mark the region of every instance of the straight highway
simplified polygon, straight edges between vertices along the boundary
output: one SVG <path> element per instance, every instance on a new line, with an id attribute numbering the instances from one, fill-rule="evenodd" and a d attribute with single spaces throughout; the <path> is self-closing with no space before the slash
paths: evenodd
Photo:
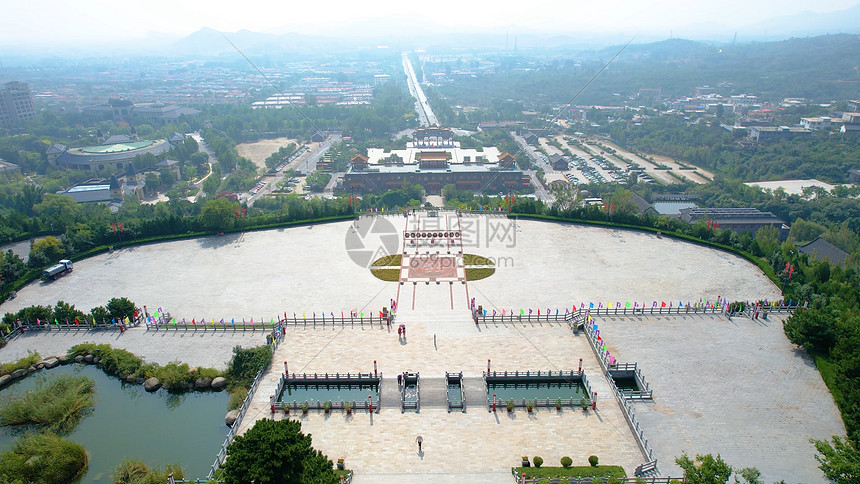
<path id="1" fill-rule="evenodd" d="M 438 126 L 438 120 L 431 110 L 429 103 L 417 79 L 414 69 L 408 56 L 408 53 L 404 52 L 402 56 L 403 67 L 407 77 L 410 94 L 416 98 L 416 110 L 418 114 L 421 127 Z"/>

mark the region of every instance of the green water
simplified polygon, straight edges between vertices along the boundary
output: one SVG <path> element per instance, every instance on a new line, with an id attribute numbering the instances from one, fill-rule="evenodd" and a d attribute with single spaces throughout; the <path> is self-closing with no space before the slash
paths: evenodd
<path id="1" fill-rule="evenodd" d="M 127 384 L 106 375 L 100 369 L 87 365 L 68 365 L 34 374 L 7 386 L 0 393 L 1 399 L 33 389 L 38 377 L 65 374 L 85 375 L 95 381 L 97 399 L 93 412 L 82 420 L 66 438 L 83 445 L 90 458 L 87 473 L 77 482 L 86 483 L 111 483 L 111 470 L 127 457 L 139 458 L 149 466 L 162 466 L 169 463 L 177 463 L 181 465 L 186 478 L 205 478 L 229 429 L 224 424 L 228 395 L 222 392 L 192 393 L 172 396 L 162 389 L 149 395 L 141 385 Z M 18 430 L 6 427 L 0 429 L 0 451 L 10 449 Z"/>
<path id="2" fill-rule="evenodd" d="M 508 400 L 513 400 L 519 402 L 523 400 L 543 400 L 548 399 L 552 402 L 560 398 L 563 400 L 573 398 L 577 403 L 580 398 L 587 396 L 585 390 L 582 384 L 578 382 L 572 383 L 526 383 L 488 384 L 488 401 L 492 401 L 495 393 L 497 402 L 504 402 Z"/>
<path id="3" fill-rule="evenodd" d="M 293 384 L 285 387 L 279 399 L 282 402 L 296 402 L 300 404 L 307 401 L 311 406 L 315 406 L 317 402 L 322 403 L 328 401 L 333 402 L 352 401 L 361 402 L 367 400 L 368 395 L 372 395 L 374 403 L 378 402 L 378 387 L 375 385 L 352 385 L 348 384 L 334 385 L 315 385 Z"/>
<path id="4" fill-rule="evenodd" d="M 461 385 L 458 383 L 447 383 L 448 395 L 448 399 L 452 402 L 462 402 L 461 393 Z"/>
<path id="5" fill-rule="evenodd" d="M 616 386 L 617 387 L 622 390 L 629 390 L 638 391 L 639 388 L 634 378 L 619 378 L 613 377 L 613 380 Z"/>

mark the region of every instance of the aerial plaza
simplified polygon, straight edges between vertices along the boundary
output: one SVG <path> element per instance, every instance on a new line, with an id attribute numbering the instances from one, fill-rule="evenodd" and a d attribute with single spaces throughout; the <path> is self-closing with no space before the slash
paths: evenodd
<path id="1" fill-rule="evenodd" d="M 170 313 L 174 319 L 206 323 L 193 329 L 171 327 L 170 321 L 134 328 L 110 342 L 154 361 L 169 361 L 179 348 L 193 348 L 190 364 L 224 366 L 233 345 L 262 340 L 275 326 L 279 334 L 272 365 L 261 379 L 235 432 L 240 435 L 260 419 L 296 419 L 313 438 L 314 446 L 355 472 L 354 482 L 385 482 L 420 477 L 422 482 L 449 482 L 455 475 L 475 483 L 509 479 L 521 456 L 541 456 L 549 466 L 568 455 L 576 465 L 587 465 L 590 454 L 633 474 L 681 476 L 673 460 L 682 453 L 719 453 L 735 466 L 757 466 L 767 480 L 791 475 L 805 482 L 822 481 L 809 439 L 845 434 L 837 409 L 814 367 L 800 358 L 782 332 L 781 319 L 790 313 L 778 290 L 753 264 L 731 254 L 647 233 L 508 218 L 503 214 L 423 210 L 361 216 L 353 221 L 143 246 L 76 262 L 74 277 L 22 290 L 6 311 L 57 298 L 89 308 L 125 274 L 134 273 L 128 297 Z M 99 342 L 99 334 L 68 335 L 61 343 L 38 333 L 21 338 L 4 350 L 20 352 L 53 344 L 69 347 L 78 339 Z M 768 318 L 726 314 L 726 301 L 767 301 Z M 158 267 L 189 267 L 165 276 Z M 267 332 L 247 331 L 251 318 Z M 230 328 L 243 319 L 245 331 Z M 415 447 L 418 434 L 423 440 L 421 452 Z"/>

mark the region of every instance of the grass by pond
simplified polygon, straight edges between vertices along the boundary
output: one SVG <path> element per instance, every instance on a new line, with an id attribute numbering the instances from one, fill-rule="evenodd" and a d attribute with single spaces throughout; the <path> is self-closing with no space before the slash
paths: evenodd
<path id="1" fill-rule="evenodd" d="M 95 382 L 86 376 L 59 375 L 51 377 L 40 376 L 35 388 L 21 395 L 16 395 L 4 400 L 0 407 L 0 426 L 21 425 L 31 425 L 39 429 L 46 429 L 61 433 L 68 433 L 77 425 L 79 421 L 91 411 L 95 401 Z"/>
<path id="2" fill-rule="evenodd" d="M 539 468 L 531 467 L 518 467 L 514 468 L 517 476 L 521 476 L 524 471 L 528 478 L 558 478 L 575 477 L 573 478 L 588 477 L 621 478 L 626 477 L 626 473 L 621 466 L 600 465 L 598 466 L 572 466 L 567 468 L 561 467 L 550 467 L 544 466 Z"/>
<path id="3" fill-rule="evenodd" d="M 19 369 L 27 368 L 36 364 L 42 359 L 37 352 L 31 352 L 27 356 L 22 358 L 15 362 L 5 363 L 0 366 L 0 375 L 10 374 Z"/>
<path id="4" fill-rule="evenodd" d="M 28 434 L 18 439 L 11 450 L 4 452 L 0 455 L 0 482 L 59 483 L 71 482 L 87 468 L 88 462 L 88 457 L 83 446 L 74 442 L 65 440 L 49 432 L 50 433 Z"/>

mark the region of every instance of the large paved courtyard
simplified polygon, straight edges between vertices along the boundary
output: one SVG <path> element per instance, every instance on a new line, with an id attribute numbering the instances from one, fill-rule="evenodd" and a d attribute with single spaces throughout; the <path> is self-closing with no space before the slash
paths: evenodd
<path id="1" fill-rule="evenodd" d="M 248 417 L 269 418 L 268 398 L 286 359 L 292 372 L 368 372 L 377 359 L 385 388 L 396 387 L 395 374 L 408 370 L 420 372 L 423 380 L 441 379 L 446 371 L 460 371 L 478 379 L 489 358 L 495 370 L 576 370 L 580 358 L 599 400 L 598 412 L 541 410 L 491 414 L 481 402 L 468 400 L 465 414 L 434 406 L 401 414 L 396 401 L 383 401 L 382 411 L 371 418 L 367 413 L 296 416 L 321 450 L 359 472 L 356 482 L 400 481 L 421 473 L 423 480 L 451 481 L 451 473 L 464 472 L 463 481 L 499 482 L 523 455 L 541 455 L 549 465 L 567 454 L 580 464 L 592 453 L 631 472 L 644 459 L 584 337 L 574 335 L 566 324 L 474 325 L 467 309 L 470 297 L 489 310 L 564 309 L 584 302 L 714 300 L 718 295 L 734 300 L 777 298 L 780 292 L 755 266 L 730 254 L 645 233 L 483 216 L 454 218 L 444 212 L 440 220 L 423 219 L 420 229 L 453 228 L 463 231 L 463 252 L 493 258 L 497 273 L 479 282 L 403 283 L 382 282 L 352 260 L 361 254 L 345 239 L 358 225 L 349 222 L 257 232 L 136 247 L 80 261 L 71 275 L 49 284 L 33 283 L 0 308 L 3 312 L 64 300 L 86 311 L 120 295 L 152 309 L 162 307 L 178 318 L 269 320 L 279 314 L 377 312 L 393 298 L 399 301 L 397 323 L 408 326 L 408 339 L 399 339 L 396 331 L 381 327 L 289 328 Z M 807 439 L 844 433 L 836 408 L 814 367 L 786 341 L 777 320 L 762 324 L 720 316 L 604 317 L 599 321 L 613 353 L 623 361 L 637 361 L 655 390 L 655 400 L 635 407 L 664 475 L 679 475 L 672 462 L 681 451 L 721 453 L 732 465 L 761 467 L 767 480 L 822 482 Z M 194 365 L 225 367 L 234 345 L 262 344 L 263 333 L 155 332 L 137 328 L 120 335 L 79 332 L 23 336 L 0 351 L 0 362 L 11 361 L 33 349 L 58 355 L 79 341 L 108 342 L 160 363 L 180 359 Z M 456 245 L 405 247 L 416 253 L 460 251 Z M 398 236 L 407 226 L 403 216 L 384 216 Z M 384 243 L 368 236 L 362 240 L 371 252 Z M 425 439 L 424 454 L 418 455 L 414 440 L 419 432 Z M 715 378 L 705 381 L 695 372 L 698 367 Z M 254 420 L 246 417 L 242 431 Z"/>

